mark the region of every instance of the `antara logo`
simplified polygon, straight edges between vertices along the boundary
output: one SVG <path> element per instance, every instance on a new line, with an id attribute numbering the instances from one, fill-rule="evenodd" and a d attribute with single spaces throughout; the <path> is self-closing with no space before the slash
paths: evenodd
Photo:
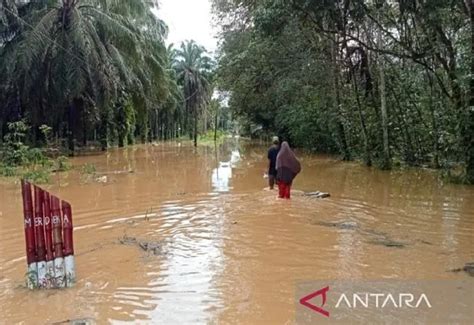
<path id="1" fill-rule="evenodd" d="M 400 309 L 407 308 L 416 308 L 423 307 L 431 309 L 432 305 L 426 294 L 422 293 L 420 296 L 410 293 L 399 293 L 395 294 L 389 293 L 369 293 L 354 293 L 350 294 L 344 293 L 340 294 L 334 307 L 335 309 L 344 308 L 355 309 L 360 307 L 365 308 L 373 308 L 377 309 L 390 308 L 396 308 Z M 330 316 L 330 312 L 322 308 L 326 303 L 329 290 L 329 286 L 318 290 L 304 297 L 299 300 L 300 304 L 326 317 Z M 310 302 L 310 301 L 321 295 L 321 304 L 318 306 Z"/>
<path id="2" fill-rule="evenodd" d="M 316 312 L 321 314 L 326 317 L 330 317 L 330 313 L 326 310 L 322 308 L 325 304 L 327 299 L 327 293 L 329 290 L 329 286 L 328 286 L 324 288 L 316 291 L 300 299 L 300 304 L 304 305 L 304 306 L 309 308 Z M 322 304 L 319 306 L 313 305 L 315 304 L 310 303 L 310 299 L 311 300 L 318 296 L 322 296 Z"/>

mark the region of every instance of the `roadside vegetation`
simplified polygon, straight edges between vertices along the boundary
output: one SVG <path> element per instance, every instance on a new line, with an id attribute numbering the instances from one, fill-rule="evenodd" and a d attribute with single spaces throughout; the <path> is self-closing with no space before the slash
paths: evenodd
<path id="1" fill-rule="evenodd" d="M 209 131 L 206 133 L 199 136 L 199 144 L 203 145 L 212 146 L 216 144 L 218 145 L 223 143 L 228 136 L 230 134 L 228 133 L 220 130 L 216 132 L 213 131 Z"/>
<path id="2" fill-rule="evenodd" d="M 154 10 L 159 10 L 158 1 L 136 0 L 64 0 L 60 1 L 40 0 L 30 1 L 0 0 L 0 114 L 0 148 L 1 174 L 33 177 L 46 182 L 48 171 L 62 169 L 63 157 L 56 167 L 51 157 L 72 156 L 88 150 L 104 150 L 113 146 L 123 147 L 132 144 L 177 138 L 186 135 L 197 145 L 198 136 L 214 127 L 217 118 L 222 126 L 227 115 L 215 115 L 225 110 L 219 101 L 211 105 L 215 87 L 215 64 L 206 49 L 192 41 L 166 47 L 164 41 L 167 34 L 167 25 L 155 15 Z"/>
<path id="3" fill-rule="evenodd" d="M 8 124 L 8 132 L 5 136 L 1 153 L 0 168 L 0 176 L 9 177 L 20 177 L 36 183 L 48 183 L 52 172 L 68 171 L 71 167 L 67 157 L 63 156 L 54 156 L 49 152 L 47 148 L 32 148 L 25 144 L 26 136 L 29 128 L 24 121 L 12 122 Z M 47 138 L 48 127 L 42 127 L 43 135 Z"/>
<path id="4" fill-rule="evenodd" d="M 229 105 L 238 115 L 247 134 L 253 134 L 257 130 L 279 134 L 294 145 L 320 152 L 336 153 L 346 160 L 361 159 L 367 166 L 374 165 L 386 170 L 399 165 L 440 167 L 458 181 L 474 184 L 474 45 L 474 3 L 470 1 L 381 1 L 377 0 L 349 1 L 267 0 L 263 1 L 239 0 L 214 0 L 214 9 L 222 27 L 218 75 L 219 87 L 231 94 Z"/>
<path id="5" fill-rule="evenodd" d="M 110 147 L 187 137 L 197 146 L 200 139 L 207 142 L 219 130 L 240 133 L 246 136 L 278 134 L 293 145 L 314 151 L 336 154 L 345 160 L 356 160 L 385 169 L 403 165 L 442 168 L 450 179 L 464 183 L 474 183 L 474 6 L 471 1 L 420 1 L 340 0 L 336 1 L 280 0 L 213 0 L 213 8 L 221 29 L 217 61 L 201 46 L 193 41 L 166 46 L 167 26 L 154 12 L 159 9 L 157 0 L 25 0 L 0 0 L 0 139 L 2 175 L 21 173 L 22 165 L 35 172 L 52 169 L 42 157 L 71 156 L 92 148 L 102 150 Z M 21 122 L 25 125 L 20 145 L 10 124 Z M 12 143 L 19 145 L 14 152 L 21 157 L 10 157 Z"/>

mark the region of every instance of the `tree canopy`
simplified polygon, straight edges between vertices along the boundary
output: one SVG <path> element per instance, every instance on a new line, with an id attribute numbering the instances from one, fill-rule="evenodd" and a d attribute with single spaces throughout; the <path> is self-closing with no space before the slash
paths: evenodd
<path id="1" fill-rule="evenodd" d="M 198 118 L 201 108 L 208 103 L 212 94 L 211 80 L 213 65 L 212 59 L 206 55 L 206 51 L 204 47 L 200 46 L 193 41 L 188 41 L 182 43 L 179 49 L 173 50 L 172 57 L 173 66 L 176 72 L 178 81 L 182 87 L 185 100 L 186 117 L 193 116 L 193 125 L 191 128 L 188 117 L 185 121 L 185 124 L 189 130 L 192 130 L 192 137 L 196 146 L 197 140 Z"/>
<path id="2" fill-rule="evenodd" d="M 473 183 L 474 179 L 474 92 L 473 3 L 461 0 L 411 1 L 344 0 L 332 1 L 300 0 L 267 0 L 263 1 L 243 0 L 213 0 L 214 9 L 222 27 L 219 67 L 219 87 L 231 93 L 230 106 L 250 125 L 260 125 L 270 132 L 276 132 L 297 145 L 320 151 L 339 153 L 345 159 L 361 158 L 369 165 L 374 163 L 383 168 L 389 168 L 395 163 L 414 165 L 429 164 L 434 167 L 449 166 L 457 162 L 463 165 L 463 180 Z"/>
<path id="3" fill-rule="evenodd" d="M 72 154 L 77 144 L 86 145 L 88 141 L 99 142 L 104 150 L 110 145 L 117 144 L 123 146 L 138 139 L 142 142 L 179 136 L 188 131 L 197 137 L 198 129 L 188 121 L 188 115 L 192 115 L 196 121 L 207 104 L 212 91 L 211 80 L 212 63 L 204 48 L 193 42 L 183 43 L 180 48 L 166 47 L 167 26 L 154 12 L 158 7 L 158 0 L 68 0 L 54 1 L 48 0 L 28 1 L 0 0 L 0 126 L 0 142 L 3 134 L 8 131 L 8 122 L 26 119 L 31 126 L 32 134 L 30 142 L 41 143 L 40 125 L 50 125 L 56 138 L 67 139 L 67 146 Z"/>
<path id="4" fill-rule="evenodd" d="M 339 154 L 343 159 L 362 159 L 366 164 L 388 169 L 395 165 L 444 167 L 448 170 L 461 166 L 460 180 L 474 183 L 474 3 L 467 0 L 336 0 L 213 0 L 213 9 L 221 28 L 217 66 L 203 47 L 190 40 L 179 45 L 166 47 L 167 25 L 155 15 L 159 9 L 157 0 L 0 0 L 0 141 L 8 130 L 8 122 L 26 120 L 31 127 L 30 142 L 37 145 L 45 141 L 40 126 L 49 125 L 53 136 L 73 153 L 76 147 L 98 142 L 104 150 L 111 145 L 123 146 L 138 140 L 143 142 L 189 135 L 196 144 L 199 133 L 219 124 L 219 102 L 211 99 L 216 92 L 229 94 L 230 109 L 250 135 L 256 130 L 279 134 L 296 145 L 316 151 Z"/>

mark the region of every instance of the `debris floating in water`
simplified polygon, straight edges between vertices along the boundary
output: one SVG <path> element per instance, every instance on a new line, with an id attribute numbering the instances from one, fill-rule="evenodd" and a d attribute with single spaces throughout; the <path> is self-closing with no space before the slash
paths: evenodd
<path id="1" fill-rule="evenodd" d="M 155 242 L 150 242 L 143 241 L 139 242 L 139 247 L 146 252 L 149 252 L 154 254 L 155 255 L 160 255 L 161 253 L 161 245 Z"/>
<path id="2" fill-rule="evenodd" d="M 330 194 L 325 192 L 315 191 L 317 192 L 307 192 L 302 195 L 313 198 L 325 198 L 330 197 Z"/>
<path id="3" fill-rule="evenodd" d="M 123 237 L 119 239 L 120 243 L 125 245 L 126 244 L 135 244 L 137 243 L 137 239 L 134 237 L 129 237 L 126 235 L 123 236 Z"/>
<path id="4" fill-rule="evenodd" d="M 97 323 L 91 318 L 85 318 L 83 319 L 70 319 L 58 322 L 55 322 L 51 324 L 54 325 L 67 325 L 65 324 L 74 325 L 93 325 Z"/>
<path id="5" fill-rule="evenodd" d="M 154 255 L 161 255 L 162 253 L 162 246 L 159 242 L 151 241 L 141 241 L 134 237 L 129 237 L 125 235 L 123 237 L 119 239 L 119 242 L 124 245 L 136 245 L 146 252 L 151 253 Z"/>
<path id="6" fill-rule="evenodd" d="M 450 270 L 452 272 L 459 272 L 463 271 L 467 273 L 469 275 L 474 277 L 474 262 L 469 262 L 468 264 L 467 262 L 463 268 L 459 268 Z"/>
<path id="7" fill-rule="evenodd" d="M 368 243 L 375 245 L 380 245 L 391 248 L 403 248 L 407 246 L 407 243 L 396 240 L 391 239 L 387 234 L 370 229 L 364 229 L 360 227 L 359 223 L 355 220 L 342 220 L 340 221 L 330 222 L 322 221 L 312 222 L 314 224 L 326 227 L 333 227 L 342 230 L 352 230 L 356 231 L 361 234 L 369 237 Z"/>
<path id="8" fill-rule="evenodd" d="M 97 177 L 96 180 L 95 178 L 96 182 L 101 183 L 107 183 L 108 181 L 108 177 L 106 176 L 99 176 L 101 177 Z"/>
<path id="9" fill-rule="evenodd" d="M 407 245 L 406 244 L 398 241 L 393 240 L 389 238 L 377 238 L 379 239 L 374 239 L 368 242 L 375 245 L 381 245 L 392 248 L 403 248 Z"/>
<path id="10" fill-rule="evenodd" d="M 340 229 L 354 229 L 358 228 L 358 224 L 356 221 L 348 220 L 347 221 L 329 222 L 319 221 L 321 222 L 316 222 L 317 225 L 319 225 L 327 227 L 334 227 Z"/>

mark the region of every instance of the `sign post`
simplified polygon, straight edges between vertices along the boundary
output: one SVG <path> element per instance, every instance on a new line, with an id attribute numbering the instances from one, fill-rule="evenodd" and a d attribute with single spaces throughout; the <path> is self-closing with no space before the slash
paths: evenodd
<path id="1" fill-rule="evenodd" d="M 57 288 L 72 287 L 76 279 L 74 256 L 72 212 L 72 207 L 69 203 L 22 179 L 21 183 L 23 202 L 24 224 L 27 264 L 27 285 L 29 289 L 42 288 Z"/>

